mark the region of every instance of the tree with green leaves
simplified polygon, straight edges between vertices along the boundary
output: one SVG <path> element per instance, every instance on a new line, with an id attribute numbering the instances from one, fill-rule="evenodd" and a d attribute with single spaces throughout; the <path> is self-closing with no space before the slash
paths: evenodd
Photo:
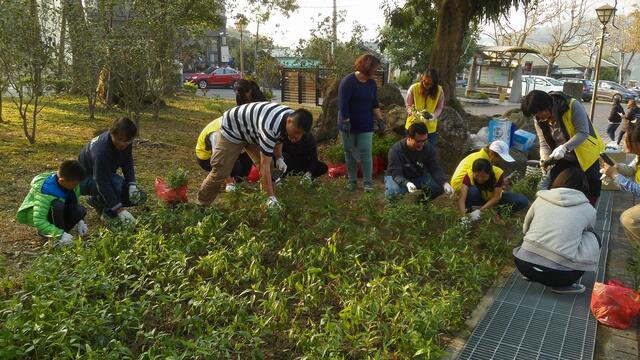
<path id="1" fill-rule="evenodd" d="M 31 144 L 36 142 L 38 116 L 46 104 L 43 100 L 46 94 L 52 90 L 49 86 L 54 69 L 55 45 L 53 38 L 44 34 L 43 27 L 56 23 L 57 13 L 54 1 L 22 0 L 2 1 L 2 11 L 0 11 L 0 72 L 13 94 L 10 97 L 17 109 L 21 118 L 24 135 Z"/>
<path id="2" fill-rule="evenodd" d="M 458 68 L 450 64 L 458 64 L 463 54 L 470 49 L 469 42 L 465 42 L 465 38 L 477 30 L 477 24 L 486 20 L 496 20 L 503 14 L 508 12 L 512 6 L 527 4 L 537 0 L 498 0 L 494 1 L 472 0 L 408 0 L 413 8 L 427 9 L 431 6 L 437 10 L 437 26 L 433 35 L 433 44 L 430 52 L 429 65 L 437 70 L 448 100 L 455 99 L 455 81 Z M 420 32 L 406 33 L 405 43 L 418 42 L 426 35 Z M 407 27 L 406 22 L 414 19 L 403 16 L 399 18 L 401 26 Z"/>

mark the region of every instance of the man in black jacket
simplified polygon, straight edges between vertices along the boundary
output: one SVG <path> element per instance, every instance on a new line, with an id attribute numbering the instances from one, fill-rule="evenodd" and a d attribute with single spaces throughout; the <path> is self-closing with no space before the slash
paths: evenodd
<path id="1" fill-rule="evenodd" d="M 93 139 L 85 146 L 79 155 L 78 159 L 87 172 L 87 176 L 80 186 L 81 195 L 87 195 L 89 204 L 104 218 L 109 219 L 117 217 L 121 220 L 127 222 L 136 220 L 125 208 L 143 202 L 146 198 L 146 194 L 137 186 L 136 181 L 132 151 L 133 140 L 137 133 L 137 127 L 128 117 L 115 120 L 110 130 L 106 131 Z M 116 173 L 120 168 L 124 178 Z"/>
<path id="2" fill-rule="evenodd" d="M 432 200 L 444 193 L 451 195 L 455 192 L 450 184 L 445 180 L 445 176 L 437 162 L 435 150 L 428 142 L 428 133 L 425 123 L 415 123 L 410 126 L 407 132 L 407 137 L 395 143 L 390 149 L 388 155 L 388 165 L 385 175 L 385 196 L 390 197 L 423 190 Z"/>
<path id="3" fill-rule="evenodd" d="M 282 152 L 286 168 L 284 175 L 294 174 L 298 174 L 302 175 L 310 181 L 327 173 L 328 169 L 326 164 L 318 160 L 317 145 L 313 136 L 309 133 L 305 133 L 299 142 L 293 143 L 287 137 L 283 142 L 283 148 Z"/>

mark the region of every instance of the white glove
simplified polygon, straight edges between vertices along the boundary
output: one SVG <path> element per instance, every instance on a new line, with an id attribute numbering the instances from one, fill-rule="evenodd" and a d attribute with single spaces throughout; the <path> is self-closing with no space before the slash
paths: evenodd
<path id="1" fill-rule="evenodd" d="M 267 206 L 270 208 L 275 209 L 279 209 L 282 207 L 275 196 L 270 196 L 267 201 Z"/>
<path id="2" fill-rule="evenodd" d="M 136 220 L 131 213 L 126 210 L 124 210 L 118 213 L 118 215 L 119 219 L 124 223 L 133 222 L 137 221 Z"/>
<path id="3" fill-rule="evenodd" d="M 550 155 L 550 158 L 553 158 L 557 160 L 563 159 L 565 157 L 567 150 L 567 149 L 564 145 L 560 145 L 554 149 Z"/>
<path id="4" fill-rule="evenodd" d="M 281 171 L 284 173 L 286 172 L 287 168 L 287 166 L 285 162 L 283 157 L 279 157 L 276 161 L 276 167 Z"/>
<path id="5" fill-rule="evenodd" d="M 235 183 L 228 183 L 230 184 L 226 184 L 225 188 L 225 192 L 229 192 L 228 193 L 236 191 L 236 187 Z"/>
<path id="6" fill-rule="evenodd" d="M 460 219 L 460 225 L 465 227 L 470 225 L 471 224 L 471 220 L 466 216 L 465 216 Z"/>
<path id="7" fill-rule="evenodd" d="M 408 189 L 409 193 L 413 193 L 417 191 L 417 187 L 412 182 L 408 182 L 406 185 L 407 189 Z"/>
<path id="8" fill-rule="evenodd" d="M 88 225 L 83 221 L 85 220 L 80 220 L 77 224 L 77 231 L 79 236 L 83 236 L 87 234 L 88 232 Z"/>
<path id="9" fill-rule="evenodd" d="M 454 191 L 455 192 L 451 185 L 448 183 L 444 183 L 443 187 L 446 195 L 450 196 L 454 195 Z"/>
<path id="10" fill-rule="evenodd" d="M 480 219 L 481 215 L 481 211 L 478 209 L 479 210 L 475 210 L 469 214 L 469 219 L 472 221 L 476 221 Z"/>
<path id="11" fill-rule="evenodd" d="M 129 185 L 128 190 L 129 197 L 130 201 L 135 202 L 133 203 L 137 202 L 140 196 L 140 191 L 136 184 L 133 184 L 133 183 Z"/>
<path id="12" fill-rule="evenodd" d="M 54 243 L 54 247 L 65 246 L 71 245 L 74 243 L 74 239 L 72 235 L 68 233 L 64 232 L 59 239 L 59 240 Z"/>

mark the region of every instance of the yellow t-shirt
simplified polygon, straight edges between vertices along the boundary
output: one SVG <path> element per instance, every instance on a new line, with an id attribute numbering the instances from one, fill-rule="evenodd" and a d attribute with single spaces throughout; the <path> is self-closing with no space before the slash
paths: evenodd
<path id="1" fill-rule="evenodd" d="M 486 148 L 483 148 L 478 151 L 470 154 L 465 157 L 459 164 L 455 170 L 450 182 L 451 185 L 455 191 L 459 191 L 461 189 L 463 180 L 464 178 L 471 169 L 474 161 L 478 159 L 485 159 L 490 160 L 490 158 Z"/>

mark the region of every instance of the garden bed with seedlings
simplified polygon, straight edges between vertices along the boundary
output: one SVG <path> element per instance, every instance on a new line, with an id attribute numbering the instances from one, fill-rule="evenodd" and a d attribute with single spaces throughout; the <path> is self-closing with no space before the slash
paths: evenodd
<path id="1" fill-rule="evenodd" d="M 385 206 L 381 187 L 374 193 L 346 192 L 341 181 L 326 178 L 314 185 L 301 184 L 294 176 L 275 188 L 284 210 L 271 212 L 264 205 L 266 196 L 247 185 L 239 186 L 239 191 L 223 195 L 214 208 L 203 209 L 192 204 L 179 204 L 170 207 L 150 201 L 146 209 L 136 212 L 136 226 L 101 227 L 95 217 L 89 221 L 92 237 L 66 249 L 43 249 L 22 268 L 5 271 L 0 278 L 0 358 L 84 357 L 107 358 L 169 357 L 176 358 L 261 358 L 280 359 L 303 358 L 436 358 L 445 349 L 447 336 L 459 329 L 510 257 L 511 249 L 520 241 L 520 218 L 503 217 L 497 224 L 490 216 L 470 227 L 462 224 L 451 200 L 443 198 L 428 204 L 399 202 Z M 142 137 L 174 145 L 169 149 L 158 148 L 146 155 L 135 149 L 141 186 L 150 190 L 156 176 L 164 176 L 173 163 L 183 168 L 172 187 L 188 182 L 191 191 L 207 175 L 194 164 L 192 145 L 201 128 L 213 118 L 197 100 L 170 100 L 159 121 L 143 120 Z M 105 114 L 100 126 L 77 121 L 81 110 L 67 114 L 60 122 L 86 136 L 66 146 L 62 141 L 49 143 L 53 153 L 35 169 L 15 173 L 15 194 L 0 194 L 2 221 L 9 221 L 10 209 L 17 207 L 33 174 L 53 165 L 58 158 L 73 157 L 93 131 L 86 127 L 102 127 L 114 113 Z M 19 165 L 18 151 L 10 153 L 12 165 L 25 167 L 38 161 L 31 154 Z M 13 135 L 2 135 L 1 146 L 11 148 L 22 140 Z M 20 229 L 26 238 L 28 230 Z"/>

